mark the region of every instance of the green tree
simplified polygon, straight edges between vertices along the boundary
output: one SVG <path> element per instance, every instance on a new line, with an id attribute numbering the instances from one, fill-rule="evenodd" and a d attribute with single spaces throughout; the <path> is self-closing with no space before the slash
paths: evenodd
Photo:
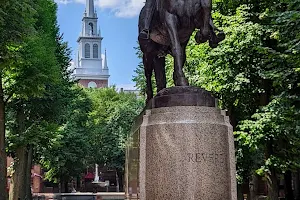
<path id="1" fill-rule="evenodd" d="M 91 89 L 86 91 L 92 100 L 93 104 L 93 109 L 90 115 L 90 125 L 92 132 L 92 161 L 102 166 L 106 166 L 109 168 L 117 170 L 120 184 L 123 182 L 125 159 L 125 144 L 128 134 L 130 133 L 131 127 L 135 118 L 140 112 L 143 106 L 143 100 L 136 97 L 135 94 L 119 93 L 113 88 L 106 88 L 102 89 Z"/>
<path id="2" fill-rule="evenodd" d="M 83 91 L 78 88 L 74 88 L 71 97 L 65 106 L 64 113 L 65 111 L 64 118 L 65 118 L 63 122 L 54 134 L 56 136 L 52 138 L 47 148 L 42 148 L 42 157 L 41 164 L 49 171 L 45 174 L 47 179 L 61 184 L 61 192 L 68 192 L 67 183 L 73 178 L 80 177 L 81 174 L 85 169 L 88 163 L 88 159 L 90 154 L 90 140 L 91 136 L 90 131 L 87 125 L 88 121 L 89 113 L 91 110 L 91 101 Z"/>
<path id="3" fill-rule="evenodd" d="M 5 91 L 5 82 L 3 79 L 5 78 L 4 71 L 8 69 L 11 63 L 17 55 L 16 53 L 23 38 L 27 36 L 31 32 L 32 28 L 32 24 L 34 11 L 29 2 L 31 1 L 24 0 L 16 1 L 9 0 L 5 1 L 1 1 L 0 4 L 0 70 L 0 199 L 6 199 L 7 195 L 6 184 L 7 181 L 6 176 L 6 164 L 5 141 L 5 104 L 9 99 L 11 95 Z"/>
<path id="4" fill-rule="evenodd" d="M 31 2 L 31 23 L 26 31 L 31 30 L 26 34 L 20 33 L 23 37 L 15 36 L 20 38 L 18 43 L 15 41 L 6 44 L 7 50 L 6 56 L 3 60 L 2 76 L 3 96 L 5 97 L 6 105 L 10 107 L 9 116 L 12 122 L 8 128 L 9 132 L 10 150 L 15 160 L 10 199 L 31 199 L 31 193 L 30 188 L 31 176 L 30 172 L 32 163 L 33 155 L 35 151 L 34 147 L 53 136 L 51 135 L 36 134 L 40 131 L 46 130 L 48 134 L 50 129 L 52 129 L 57 122 L 58 116 L 63 106 L 63 99 L 67 98 L 64 94 L 73 83 L 69 79 L 69 72 L 66 70 L 69 65 L 69 51 L 59 36 L 56 20 L 56 4 L 50 0 L 44 0 Z M 13 3 L 11 5 L 25 6 L 26 0 L 23 4 Z M 10 14 L 8 12 L 6 20 L 9 20 Z M 24 8 L 20 8 L 21 12 L 25 12 Z M 25 32 L 25 28 L 20 30 Z M 35 134 L 40 137 L 34 137 Z M 12 30 L 8 29 L 7 33 Z"/>
<path id="5" fill-rule="evenodd" d="M 299 1 L 280 1 L 279 3 L 272 6 L 263 13 L 261 19 L 272 32 L 271 36 L 273 40 L 270 46 L 279 60 L 274 67 L 266 71 L 265 75 L 270 80 L 271 84 L 270 89 L 272 92 L 265 106 L 256 112 L 251 121 L 244 121 L 242 127 L 248 127 L 247 129 L 252 135 L 254 144 L 259 146 L 265 153 L 264 163 L 258 171 L 270 178 L 267 179 L 271 187 L 270 195 L 272 199 L 277 199 L 278 189 L 277 183 L 278 179 L 277 174 L 284 174 L 284 177 L 286 185 L 285 190 L 287 199 L 293 199 L 292 182 L 291 172 L 294 172 L 299 166 L 299 159 L 296 157 L 299 152 L 299 130 L 298 126 L 299 122 L 298 118 L 300 105 L 299 104 L 299 65 L 299 50 L 300 46 L 299 27 L 300 20 Z"/>
<path id="6" fill-rule="evenodd" d="M 62 42 L 62 37 L 57 42 L 56 57 L 58 61 L 57 68 L 60 69 L 59 77 L 57 77 L 58 81 L 46 84 L 45 90 L 42 96 L 34 97 L 23 99 L 13 98 L 8 104 L 8 131 L 9 151 L 16 161 L 14 165 L 14 173 L 11 191 L 10 198 L 13 199 L 14 197 L 23 196 L 25 192 L 26 194 L 24 198 L 31 199 L 31 191 L 30 187 L 31 183 L 31 170 L 33 158 L 37 164 L 38 163 L 41 150 L 49 146 L 49 141 L 56 136 L 54 133 L 59 126 L 66 120 L 65 111 L 66 113 L 66 106 L 73 97 L 74 92 L 70 92 L 71 88 L 74 83 L 70 81 L 67 68 L 69 65 L 69 55 L 70 53 L 65 43 Z M 17 120 L 22 116 L 22 120 Z M 25 180 L 23 182 L 19 179 Z M 23 126 L 22 130 L 19 129 Z"/>

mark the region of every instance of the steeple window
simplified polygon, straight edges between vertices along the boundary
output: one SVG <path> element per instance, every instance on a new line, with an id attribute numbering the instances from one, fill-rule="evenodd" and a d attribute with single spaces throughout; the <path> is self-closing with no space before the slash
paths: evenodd
<path id="1" fill-rule="evenodd" d="M 95 44 L 93 46 L 93 58 L 98 58 L 98 54 L 99 50 L 98 51 L 98 46 L 99 45 Z"/>
<path id="2" fill-rule="evenodd" d="M 85 58 L 90 58 L 90 44 L 86 43 L 85 46 Z"/>
<path id="3" fill-rule="evenodd" d="M 92 22 L 90 22 L 89 25 L 89 33 L 90 35 L 94 35 L 94 26 Z"/>

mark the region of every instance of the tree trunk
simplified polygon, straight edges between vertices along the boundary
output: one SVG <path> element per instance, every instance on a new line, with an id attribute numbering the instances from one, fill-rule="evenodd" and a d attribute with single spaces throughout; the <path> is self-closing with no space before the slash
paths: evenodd
<path id="1" fill-rule="evenodd" d="M 76 189 L 77 191 L 81 191 L 82 186 L 81 181 L 81 177 L 78 176 L 76 179 Z"/>
<path id="2" fill-rule="evenodd" d="M 247 195 L 246 193 L 247 197 L 247 200 L 251 199 L 251 194 L 250 189 L 251 191 L 250 186 L 250 181 L 248 177 L 244 184 L 247 185 L 247 189 L 249 189 L 247 191 L 243 191 L 243 193 L 247 192 Z"/>
<path id="3" fill-rule="evenodd" d="M 20 200 L 25 200 L 26 188 L 25 183 L 26 185 L 26 179 L 27 163 L 28 155 L 27 148 L 24 144 L 20 146 L 19 146 L 16 151 L 16 156 L 14 162 L 14 171 L 12 179 L 13 184 L 11 185 L 10 190 L 11 188 L 9 200 L 17 200 L 22 199 Z M 17 113 L 17 117 L 18 131 L 20 135 L 23 135 L 25 130 L 25 118 L 24 111 L 22 105 L 18 108 Z"/>
<path id="4" fill-rule="evenodd" d="M 61 178 L 60 181 L 60 192 L 63 193 L 68 193 L 68 181 L 67 181 L 63 178 Z"/>
<path id="5" fill-rule="evenodd" d="M 278 200 L 279 189 L 278 186 L 277 179 L 276 170 L 274 167 L 270 166 L 269 168 L 270 172 L 267 176 L 268 184 L 268 196 L 270 199 L 271 200 Z M 265 79 L 261 79 L 261 88 L 264 89 L 265 92 L 260 95 L 260 106 L 264 106 L 268 105 L 270 101 L 272 85 L 272 81 L 270 80 Z M 271 157 L 271 155 L 274 155 L 273 144 L 273 138 L 271 138 L 269 142 L 266 144 L 266 148 L 265 157 L 267 159 Z"/>
<path id="6" fill-rule="evenodd" d="M 59 185 L 60 186 L 59 191 L 60 193 L 64 193 L 65 191 L 65 187 L 64 189 L 65 185 L 63 180 L 61 177 Z"/>
<path id="7" fill-rule="evenodd" d="M 2 74 L 0 71 L 0 200 L 6 200 L 7 198 L 7 157 L 5 149 L 5 105 L 4 94 L 2 84 Z"/>
<path id="8" fill-rule="evenodd" d="M 65 191 L 63 192 L 68 193 L 70 192 L 69 188 L 69 184 L 68 183 L 70 182 L 66 181 L 65 180 L 64 185 Z"/>
<path id="9" fill-rule="evenodd" d="M 258 200 L 258 178 L 256 174 L 253 174 L 251 177 L 249 185 L 249 190 L 250 196 L 249 200 Z"/>
<path id="10" fill-rule="evenodd" d="M 288 170 L 284 175 L 285 185 L 285 199 L 288 200 L 294 200 L 294 196 L 292 186 L 292 172 Z"/>
<path id="11" fill-rule="evenodd" d="M 271 200 L 278 200 L 279 189 L 277 181 L 278 179 L 277 180 L 276 168 L 273 167 L 275 166 L 269 166 L 269 174 L 267 175 L 268 185 L 268 195 L 270 199 Z M 269 142 L 268 142 L 266 146 L 267 146 L 265 154 L 266 155 L 266 159 L 270 158 L 270 156 L 274 154 L 273 149 L 273 139 L 271 138 Z"/>
<path id="12" fill-rule="evenodd" d="M 265 92 L 260 94 L 260 106 L 265 106 L 269 104 L 271 95 L 272 81 L 264 79 L 262 79 L 261 82 L 261 88 L 264 89 Z"/>
<path id="13" fill-rule="evenodd" d="M 14 171 L 11 182 L 12 182 L 10 189 L 10 193 L 9 200 L 14 200 L 25 199 L 25 187 L 26 172 L 27 148 L 22 146 L 22 147 L 17 148 L 16 152 L 16 156 L 14 159 Z"/>
<path id="14" fill-rule="evenodd" d="M 244 200 L 242 186 L 243 185 L 239 184 L 237 186 L 237 200 Z"/>
<path id="15" fill-rule="evenodd" d="M 268 185 L 269 187 L 268 196 L 270 199 L 271 200 L 278 200 L 278 195 L 279 191 L 278 187 L 277 178 L 276 172 L 274 168 L 270 168 L 270 173 L 268 177 Z"/>
<path id="16" fill-rule="evenodd" d="M 295 179 L 295 195 L 296 199 L 295 197 L 296 200 L 300 200 L 300 182 L 299 178 L 300 180 L 299 173 L 300 173 L 299 170 L 299 168 L 295 174 L 296 178 Z"/>
<path id="17" fill-rule="evenodd" d="M 123 192 L 124 190 L 124 180 L 123 182 L 124 178 L 124 171 L 122 170 L 117 170 L 117 174 L 119 186 L 119 192 Z"/>
<path id="18" fill-rule="evenodd" d="M 32 167 L 33 153 L 33 147 L 31 144 L 28 148 L 27 159 L 26 173 L 25 190 L 25 199 L 28 200 L 32 200 L 31 181 L 31 171 Z"/>

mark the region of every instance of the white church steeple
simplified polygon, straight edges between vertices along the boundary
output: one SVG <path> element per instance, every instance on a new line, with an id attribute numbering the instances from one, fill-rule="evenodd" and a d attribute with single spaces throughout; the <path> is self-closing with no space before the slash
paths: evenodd
<path id="1" fill-rule="evenodd" d="M 96 13 L 95 14 L 94 0 L 86 0 L 86 9 L 87 17 L 93 17 L 91 18 L 95 17 Z"/>
<path id="2" fill-rule="evenodd" d="M 100 34 L 100 27 L 98 31 L 98 20 L 94 5 L 94 0 L 86 0 L 86 7 L 82 21 L 82 31 L 77 41 L 79 45 L 78 58 L 76 65 L 75 73 L 75 77 L 81 81 L 78 82 L 86 87 L 105 87 L 108 85 L 109 71 L 103 64 L 102 57 L 102 47 L 101 49 L 103 39 Z"/>

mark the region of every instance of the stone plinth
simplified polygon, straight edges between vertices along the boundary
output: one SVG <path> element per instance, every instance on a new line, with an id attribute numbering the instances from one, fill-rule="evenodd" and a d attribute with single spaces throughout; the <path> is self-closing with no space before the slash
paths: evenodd
<path id="1" fill-rule="evenodd" d="M 137 121 L 136 125 L 133 129 L 128 145 L 126 158 L 126 193 L 127 199 L 154 200 L 236 200 L 236 187 L 234 145 L 232 130 L 229 119 L 224 112 L 216 108 L 212 103 L 214 98 L 210 95 L 203 98 L 195 93 L 194 97 L 199 101 L 189 100 L 194 95 L 189 93 L 190 97 L 184 101 L 189 103 L 198 102 L 195 106 L 177 106 L 180 101 L 177 94 L 173 94 L 177 96 L 174 101 L 171 97 L 158 97 L 172 103 L 172 107 L 164 107 L 169 103 L 163 103 L 162 107 L 160 102 L 152 103 L 152 108 L 145 111 Z M 169 93 L 165 95 L 174 95 Z"/>

